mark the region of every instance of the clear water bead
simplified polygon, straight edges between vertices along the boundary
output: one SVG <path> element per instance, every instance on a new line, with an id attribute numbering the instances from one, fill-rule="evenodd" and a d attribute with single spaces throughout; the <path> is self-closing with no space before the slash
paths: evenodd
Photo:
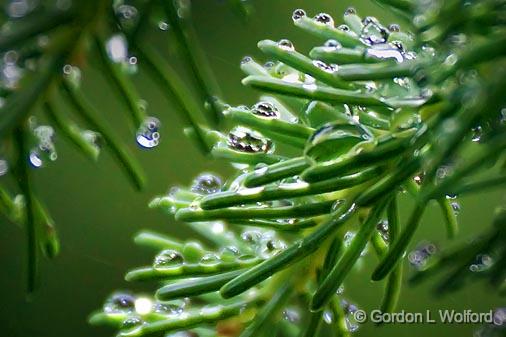
<path id="1" fill-rule="evenodd" d="M 137 132 L 136 137 L 137 143 L 141 146 L 145 148 L 153 148 L 159 145 L 160 139 L 160 135 L 159 130 L 161 123 L 157 118 L 153 117 L 147 117 L 139 128 Z"/>
<path id="2" fill-rule="evenodd" d="M 357 13 L 355 8 L 353 7 L 348 7 L 344 12 L 344 16 L 353 15 Z"/>
<path id="3" fill-rule="evenodd" d="M 156 269 L 161 269 L 168 268 L 180 265 L 184 262 L 184 259 L 182 255 L 178 252 L 174 250 L 169 249 L 165 250 L 164 250 L 158 254 L 155 258 L 153 262 L 153 267 Z"/>
<path id="4" fill-rule="evenodd" d="M 0 159 L 0 176 L 2 176 L 8 173 L 9 168 L 7 160 L 4 159 Z"/>
<path id="5" fill-rule="evenodd" d="M 241 127 L 237 127 L 230 132 L 228 138 L 228 146 L 233 149 L 238 151 L 252 153 L 269 153 L 273 151 L 273 142 L 263 137 L 260 133 Z"/>
<path id="6" fill-rule="evenodd" d="M 369 16 L 364 18 L 362 22 L 364 26 L 360 35 L 360 38 L 362 42 L 368 45 L 373 45 L 387 42 L 388 37 L 388 33 L 387 29 L 380 25 L 379 21 L 374 17 Z"/>
<path id="7" fill-rule="evenodd" d="M 301 18 L 306 16 L 306 12 L 302 9 L 295 9 L 292 15 L 292 19 L 295 21 L 300 20 Z"/>
<path id="8" fill-rule="evenodd" d="M 211 194 L 216 193 L 221 191 L 222 187 L 222 182 L 221 178 L 213 174 L 207 173 L 203 173 L 196 178 L 192 184 L 191 191 L 200 194 Z"/>
<path id="9" fill-rule="evenodd" d="M 276 119 L 280 117 L 280 115 L 278 109 L 272 104 L 268 102 L 259 102 L 257 103 L 251 107 L 251 112 L 255 115 L 265 118 L 272 119 Z"/>
<path id="10" fill-rule="evenodd" d="M 54 143 L 54 137 L 55 133 L 53 128 L 50 126 L 43 125 L 34 127 L 32 131 L 37 143 L 35 147 L 30 151 L 29 160 L 32 165 L 37 168 L 44 166 L 44 162 L 51 161 L 55 161 L 57 158 L 57 154 L 56 149 Z"/>
<path id="11" fill-rule="evenodd" d="M 328 73 L 333 73 L 337 71 L 338 70 L 338 66 L 335 64 L 328 64 L 322 61 L 318 60 L 313 60 L 312 62 L 314 66 L 315 66 L 324 71 Z"/>
<path id="12" fill-rule="evenodd" d="M 314 17 L 314 21 L 321 24 L 332 26 L 334 26 L 334 21 L 332 17 L 329 14 L 325 13 L 319 13 Z"/>
<path id="13" fill-rule="evenodd" d="M 143 324 L 144 322 L 140 317 L 132 316 L 134 317 L 129 317 L 124 320 L 121 325 L 121 328 L 124 329 L 131 329 L 139 326 Z"/>
<path id="14" fill-rule="evenodd" d="M 125 313 L 132 312 L 135 308 L 135 303 L 136 297 L 129 293 L 117 292 L 111 295 L 106 301 L 103 309 L 105 313 Z"/>
<path id="15" fill-rule="evenodd" d="M 295 50 L 293 43 L 290 40 L 286 39 L 280 39 L 277 44 L 279 48 L 284 49 L 282 50 L 293 51 Z"/>
<path id="16" fill-rule="evenodd" d="M 115 34 L 108 39 L 105 46 L 109 57 L 113 62 L 118 63 L 125 62 L 128 57 L 128 44 L 126 39 L 123 34 Z"/>

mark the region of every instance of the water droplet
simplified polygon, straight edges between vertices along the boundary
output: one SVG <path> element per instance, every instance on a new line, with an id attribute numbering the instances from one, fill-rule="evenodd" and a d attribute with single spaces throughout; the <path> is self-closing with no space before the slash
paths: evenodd
<path id="1" fill-rule="evenodd" d="M 457 202 L 452 202 L 451 205 L 451 207 L 455 215 L 459 214 L 461 210 L 461 207 L 459 203 Z"/>
<path id="2" fill-rule="evenodd" d="M 169 249 L 165 250 L 164 250 L 158 254 L 155 258 L 153 262 L 153 268 L 156 269 L 163 269 L 181 265 L 183 262 L 184 264 L 184 259 L 182 255 L 178 252 L 174 250 Z"/>
<path id="3" fill-rule="evenodd" d="M 161 21 L 158 24 L 158 28 L 163 31 L 168 31 L 169 27 L 169 24 L 167 22 Z"/>
<path id="4" fill-rule="evenodd" d="M 280 39 L 277 44 L 279 48 L 284 49 L 282 50 L 293 51 L 295 50 L 294 46 L 290 40 L 286 39 Z"/>
<path id="5" fill-rule="evenodd" d="M 90 130 L 83 130 L 81 133 L 82 137 L 88 142 L 96 148 L 97 152 L 99 152 L 102 146 L 102 140 L 101 135 L 97 132 Z"/>
<path id="6" fill-rule="evenodd" d="M 423 172 L 419 174 L 413 178 L 414 182 L 418 185 L 421 185 L 423 182 L 424 177 L 424 173 Z"/>
<path id="7" fill-rule="evenodd" d="M 349 7 L 344 11 L 344 15 L 346 16 L 351 15 L 353 15 L 357 13 L 355 8 L 353 7 Z"/>
<path id="8" fill-rule="evenodd" d="M 125 4 L 121 4 L 123 5 L 119 5 L 116 9 L 116 14 L 123 25 L 128 24 L 130 24 L 131 21 L 135 21 L 138 15 L 138 9 L 133 6 Z"/>
<path id="9" fill-rule="evenodd" d="M 493 324 L 497 326 L 501 326 L 501 327 L 506 324 L 506 308 L 498 308 L 494 310 L 493 317 Z"/>
<path id="10" fill-rule="evenodd" d="M 81 71 L 79 67 L 74 66 L 70 64 L 66 64 L 63 68 L 63 70 L 64 78 L 69 81 L 71 85 L 75 88 L 79 88 L 80 87 L 81 79 Z"/>
<path id="11" fill-rule="evenodd" d="M 283 312 L 283 319 L 291 323 L 296 323 L 300 322 L 300 313 L 294 308 L 286 308 Z"/>
<path id="12" fill-rule="evenodd" d="M 334 318 L 333 317 L 333 313 L 331 311 L 327 310 L 325 310 L 322 315 L 323 321 L 327 324 L 332 324 Z"/>
<path id="13" fill-rule="evenodd" d="M 38 2 L 37 1 L 27 0 L 11 0 L 7 6 L 7 14 L 12 18 L 20 18 L 25 16 L 35 8 Z"/>
<path id="14" fill-rule="evenodd" d="M 388 26 L 388 30 L 391 32 L 400 32 L 400 27 L 399 25 L 394 23 L 395 24 L 391 24 Z"/>
<path id="15" fill-rule="evenodd" d="M 427 261 L 437 252 L 437 248 L 434 244 L 429 242 L 418 244 L 417 248 L 408 254 L 408 259 L 411 265 L 417 270 L 421 270 L 427 265 Z"/>
<path id="16" fill-rule="evenodd" d="M 18 54 L 15 50 L 10 50 L 3 55 L 3 64 L 0 65 L 0 85 L 6 89 L 11 90 L 15 90 L 18 86 L 21 79 L 25 71 L 17 65 L 18 58 Z"/>
<path id="17" fill-rule="evenodd" d="M 153 117 L 147 117 L 139 128 L 136 137 L 137 143 L 141 146 L 145 148 L 154 148 L 159 144 L 160 138 L 159 127 L 160 129 L 160 122 L 157 118 Z"/>
<path id="18" fill-rule="evenodd" d="M 472 139 L 470 139 L 474 142 L 480 142 L 483 132 L 482 127 L 480 126 L 478 126 L 472 129 Z"/>
<path id="19" fill-rule="evenodd" d="M 200 263 L 201 264 L 209 266 L 212 265 L 216 265 L 220 263 L 220 259 L 216 254 L 212 253 L 207 253 L 209 254 L 206 254 L 201 258 Z"/>
<path id="20" fill-rule="evenodd" d="M 328 64 L 322 61 L 318 60 L 313 60 L 312 62 L 314 66 L 315 66 L 324 71 L 329 73 L 333 73 L 338 71 L 338 66 L 335 64 Z"/>
<path id="21" fill-rule="evenodd" d="M 9 169 L 7 160 L 1 159 L 0 160 L 0 176 L 2 176 L 8 173 L 8 169 Z"/>
<path id="22" fill-rule="evenodd" d="M 124 320 L 121 325 L 121 329 L 131 329 L 139 326 L 143 324 L 145 322 L 139 317 L 133 316 L 135 317 L 129 317 Z"/>
<path id="23" fill-rule="evenodd" d="M 185 309 L 189 304 L 189 299 L 177 299 L 179 300 L 168 301 L 170 302 L 159 303 L 159 302 L 155 303 L 154 307 L 154 311 L 161 314 L 170 315 L 179 315 L 183 313 Z"/>
<path id="24" fill-rule="evenodd" d="M 377 224 L 376 228 L 384 241 L 387 242 L 389 241 L 389 230 L 388 221 L 384 220 L 382 220 Z"/>
<path id="25" fill-rule="evenodd" d="M 347 231 L 344 235 L 343 239 L 343 243 L 345 247 L 349 247 L 355 235 L 355 232 L 349 231 Z"/>
<path id="26" fill-rule="evenodd" d="M 381 25 L 375 17 L 368 16 L 364 18 L 362 22 L 364 26 L 360 35 L 360 38 L 362 42 L 368 45 L 373 45 L 387 42 L 388 36 L 388 31 Z"/>
<path id="27" fill-rule="evenodd" d="M 279 118 L 280 116 L 278 109 L 272 104 L 268 102 L 259 102 L 257 103 L 251 107 L 251 112 L 256 115 L 262 117 L 271 119 L 272 118 Z"/>
<path id="28" fill-rule="evenodd" d="M 324 43 L 324 47 L 331 49 L 337 49 L 342 48 L 342 46 L 338 41 L 333 39 L 329 39 Z"/>
<path id="29" fill-rule="evenodd" d="M 404 55 L 402 51 L 397 47 L 400 47 L 396 45 L 381 43 L 379 43 L 374 45 L 366 50 L 366 55 L 369 57 L 373 57 L 379 59 L 393 59 L 400 63 L 404 61 Z"/>
<path id="30" fill-rule="evenodd" d="M 490 255 L 486 254 L 480 254 L 478 255 L 477 255 L 474 262 L 470 265 L 469 269 L 473 272 L 480 272 L 485 271 L 491 268 L 494 263 L 493 259 Z"/>
<path id="31" fill-rule="evenodd" d="M 106 43 L 106 50 L 110 59 L 114 62 L 118 63 L 126 61 L 128 56 L 128 44 L 126 39 L 123 34 L 115 34 L 108 39 Z"/>
<path id="32" fill-rule="evenodd" d="M 222 187 L 222 182 L 221 178 L 213 174 L 207 173 L 203 173 L 196 178 L 192 184 L 191 191 L 200 194 L 211 194 L 216 193 L 221 191 Z"/>
<path id="33" fill-rule="evenodd" d="M 257 244 L 260 240 L 262 236 L 262 233 L 258 231 L 254 230 L 245 230 L 241 235 L 241 239 L 246 242 L 250 244 Z"/>
<path id="34" fill-rule="evenodd" d="M 33 127 L 32 131 L 37 143 L 35 147 L 30 151 L 29 160 L 32 165 L 37 168 L 44 166 L 44 162 L 51 161 L 55 161 L 57 157 L 56 149 L 54 143 L 54 129 L 50 126 L 42 125 L 40 126 Z M 35 125 L 35 122 L 31 123 Z"/>
<path id="35" fill-rule="evenodd" d="M 238 151 L 252 153 L 258 153 L 260 152 L 269 153 L 273 152 L 274 148 L 272 141 L 265 138 L 259 133 L 242 127 L 237 127 L 231 131 L 228 136 L 228 146 L 233 149 Z"/>
<path id="36" fill-rule="evenodd" d="M 242 64 L 246 64 L 252 61 L 252 58 L 250 56 L 246 56 L 244 57 L 243 57 L 240 63 L 242 66 Z"/>
<path id="37" fill-rule="evenodd" d="M 295 21 L 301 19 L 301 18 L 306 16 L 306 12 L 302 9 L 295 9 L 292 15 L 292 19 Z"/>
<path id="38" fill-rule="evenodd" d="M 123 293 L 117 292 L 119 293 L 113 293 L 106 301 L 103 309 L 105 313 L 119 313 L 132 312 L 135 307 L 135 297 L 128 293 Z"/>
<path id="39" fill-rule="evenodd" d="M 272 61 L 268 61 L 264 63 L 263 67 L 267 69 L 270 69 L 274 67 L 275 65 L 276 64 Z"/>
<path id="40" fill-rule="evenodd" d="M 325 13 L 318 13 L 314 18 L 315 22 L 326 25 L 333 26 L 334 26 L 334 21 L 332 17 L 329 14 Z"/>
<path id="41" fill-rule="evenodd" d="M 341 295 L 344 293 L 344 285 L 340 285 L 338 289 L 336 290 L 336 294 Z"/>
<path id="42" fill-rule="evenodd" d="M 349 26 L 345 24 L 342 24 L 338 26 L 337 29 L 344 32 L 350 32 L 350 30 Z"/>
<path id="43" fill-rule="evenodd" d="M 220 252 L 220 260 L 225 261 L 231 262 L 236 260 L 239 255 L 240 257 L 240 252 L 238 248 L 234 246 L 229 246 L 222 248 Z"/>

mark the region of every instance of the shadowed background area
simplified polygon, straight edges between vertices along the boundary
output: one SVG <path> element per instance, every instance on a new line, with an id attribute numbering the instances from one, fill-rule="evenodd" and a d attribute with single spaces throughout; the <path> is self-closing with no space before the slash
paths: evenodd
<path id="1" fill-rule="evenodd" d="M 74 151 L 67 142 L 57 138 L 58 161 L 35 172 L 36 188 L 55 219 L 62 243 L 61 254 L 52 262 L 43 261 L 39 290 L 27 301 L 25 294 L 25 236 L 23 230 L 11 224 L 4 218 L 0 218 L 0 263 L 2 270 L 0 281 L 0 321 L 2 335 L 12 337 L 111 336 L 113 331 L 89 326 L 86 319 L 93 310 L 101 306 L 108 294 L 117 289 L 129 289 L 148 292 L 154 289 L 154 284 L 128 284 L 122 277 L 129 268 L 151 262 L 153 252 L 134 246 L 132 236 L 142 228 L 163 232 L 182 238 L 195 235 L 181 223 L 146 206 L 154 195 L 166 193 L 170 186 L 190 184 L 193 178 L 202 171 L 214 171 L 225 177 L 232 171 L 227 164 L 203 157 L 191 142 L 183 136 L 182 126 L 174 107 L 142 70 L 142 59 L 138 59 L 141 70 L 134 79 L 144 99 L 149 102 L 148 114 L 158 117 L 162 122 L 160 146 L 150 150 L 139 149 L 125 119 L 125 108 L 90 59 L 83 67 L 83 89 L 87 96 L 100 108 L 103 115 L 135 152 L 146 172 L 148 183 L 144 192 L 135 192 L 109 155 L 104 152 L 97 164 L 93 164 Z M 374 15 L 387 24 L 395 22 L 405 25 L 390 12 L 368 1 L 346 1 L 324 0 L 306 1 L 254 0 L 255 12 L 247 25 L 230 12 L 223 1 L 195 0 L 193 4 L 193 16 L 200 42 L 221 87 L 224 100 L 231 104 L 253 104 L 259 93 L 239 84 L 243 75 L 239 69 L 239 62 L 246 54 L 267 61 L 256 48 L 257 41 L 266 38 L 277 40 L 288 37 L 304 54 L 315 40 L 292 26 L 291 13 L 296 8 L 303 8 L 311 15 L 327 11 L 338 23 L 346 6 L 353 5 L 362 16 Z M 404 287 L 398 310 L 421 312 L 431 309 L 435 316 L 438 309 L 486 311 L 505 304 L 483 284 L 474 284 L 450 296 L 434 299 L 429 283 L 415 288 Z M 495 206 L 504 201 L 504 190 L 486 194 L 460 199 L 461 241 L 490 224 Z M 378 260 L 370 253 L 345 283 L 344 296 L 361 308 L 370 310 L 378 308 L 383 285 L 370 282 L 370 275 Z M 398 336 L 410 334 L 416 336 L 471 336 L 477 325 L 388 325 L 378 328 L 367 322 L 356 332 L 355 336 Z M 430 207 L 414 242 L 425 239 L 444 245 L 445 230 L 438 207 Z M 178 64 L 178 55 L 165 42 L 171 30 L 145 38 L 156 47 L 166 49 L 172 62 Z M 406 200 L 401 203 L 404 220 L 411 206 Z"/>

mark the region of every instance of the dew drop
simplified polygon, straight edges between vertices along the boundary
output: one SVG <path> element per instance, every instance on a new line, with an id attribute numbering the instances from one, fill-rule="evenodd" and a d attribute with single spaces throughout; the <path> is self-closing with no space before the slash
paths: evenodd
<path id="1" fill-rule="evenodd" d="M 241 65 L 246 64 L 252 61 L 252 58 L 250 56 L 247 56 L 243 57 L 240 63 Z"/>
<path id="2" fill-rule="evenodd" d="M 71 85 L 75 88 L 79 88 L 81 81 L 81 71 L 79 67 L 71 65 L 72 64 L 65 64 L 63 68 L 63 74 L 65 79 L 69 81 Z"/>
<path id="3" fill-rule="evenodd" d="M 300 313 L 294 308 L 286 308 L 283 312 L 283 319 L 291 323 L 296 323 L 300 322 Z"/>
<path id="4" fill-rule="evenodd" d="M 391 32 L 400 32 L 400 27 L 399 25 L 394 23 L 395 24 L 391 24 L 388 26 L 388 30 Z"/>
<path id="5" fill-rule="evenodd" d="M 159 127 L 160 129 L 160 122 L 157 118 L 153 117 L 147 117 L 139 128 L 136 135 L 136 139 L 138 144 L 144 148 L 154 148 L 159 144 L 160 138 Z"/>
<path id="6" fill-rule="evenodd" d="M 131 329 L 139 326 L 143 324 L 144 323 L 142 319 L 139 317 L 133 316 L 135 317 L 129 317 L 124 320 L 121 325 L 121 329 Z"/>
<path id="7" fill-rule="evenodd" d="M 506 308 L 498 308 L 494 310 L 493 317 L 493 323 L 495 326 L 499 326 L 501 327 L 506 324 Z"/>
<path id="8" fill-rule="evenodd" d="M 295 50 L 293 43 L 290 40 L 286 39 L 280 39 L 277 44 L 279 48 L 284 49 L 282 50 L 293 51 Z"/>
<path id="9" fill-rule="evenodd" d="M 369 16 L 364 18 L 362 22 L 364 26 L 360 35 L 360 38 L 362 42 L 368 45 L 373 45 L 387 42 L 388 36 L 388 31 L 384 27 L 379 24 L 378 20 L 374 17 Z"/>
<path id="10" fill-rule="evenodd" d="M 334 21 L 332 17 L 329 14 L 325 13 L 319 13 L 314 17 L 314 21 L 320 24 L 328 25 L 330 26 L 334 26 Z"/>
<path id="11" fill-rule="evenodd" d="M 295 21 L 300 20 L 301 18 L 306 16 L 306 12 L 302 9 L 295 9 L 292 15 L 292 19 Z"/>
<path id="12" fill-rule="evenodd" d="M 8 173 L 9 168 L 8 163 L 5 159 L 0 159 L 0 176 L 2 176 Z"/>
<path id="13" fill-rule="evenodd" d="M 337 29 L 344 32 L 350 32 L 350 30 L 349 26 L 345 24 L 342 24 L 338 26 Z"/>
<path id="14" fill-rule="evenodd" d="M 327 324 L 332 324 L 333 322 L 333 315 L 331 311 L 327 310 L 325 310 L 322 315 L 323 321 Z"/>
<path id="15" fill-rule="evenodd" d="M 480 142 L 483 132 L 482 127 L 480 126 L 478 126 L 472 129 L 472 136 L 471 140 L 474 142 Z"/>
<path id="16" fill-rule="evenodd" d="M 461 210 L 461 207 L 459 203 L 457 202 L 453 202 L 450 204 L 453 211 L 455 215 L 459 214 Z"/>
<path id="17" fill-rule="evenodd" d="M 494 262 L 493 258 L 490 255 L 486 254 L 480 254 L 476 256 L 475 260 L 469 267 L 470 271 L 475 272 L 481 272 L 485 271 L 489 269 L 493 266 Z"/>
<path id="18" fill-rule="evenodd" d="M 118 292 L 112 294 L 106 301 L 103 309 L 105 313 L 121 313 L 132 312 L 135 308 L 135 297 L 128 293 L 124 293 Z"/>
<path id="19" fill-rule="evenodd" d="M 250 244 L 257 244 L 260 240 L 262 236 L 261 232 L 254 230 L 246 230 L 248 231 L 244 231 L 241 235 L 241 239 L 246 242 Z"/>
<path id="20" fill-rule="evenodd" d="M 344 11 L 344 15 L 346 16 L 351 15 L 353 15 L 357 13 L 355 8 L 353 7 L 349 7 Z"/>
<path id="21" fill-rule="evenodd" d="M 222 187 L 222 182 L 221 178 L 213 174 L 207 173 L 203 173 L 196 178 L 192 184 L 191 191 L 200 194 L 204 194 L 204 195 L 216 193 L 221 191 Z"/>
<path id="22" fill-rule="evenodd" d="M 200 261 L 200 264 L 208 266 L 212 265 L 216 265 L 219 264 L 220 260 L 220 259 L 217 254 L 212 253 L 208 253 L 203 256 Z"/>
<path id="23" fill-rule="evenodd" d="M 102 140 L 101 135 L 97 132 L 90 130 L 83 130 L 81 133 L 82 137 L 88 142 L 99 152 L 102 146 Z"/>
<path id="24" fill-rule="evenodd" d="M 138 11 L 134 6 L 123 4 L 116 8 L 116 14 L 120 20 L 121 21 L 128 21 L 137 19 Z"/>
<path id="25" fill-rule="evenodd" d="M 328 64 L 322 61 L 318 60 L 313 60 L 312 62 L 314 66 L 315 66 L 324 71 L 328 73 L 333 73 L 337 71 L 338 71 L 338 66 L 334 64 Z"/>
<path id="26" fill-rule="evenodd" d="M 382 220 L 377 224 L 376 228 L 384 241 L 387 242 L 389 241 L 389 228 L 388 221 L 384 220 Z"/>
<path id="27" fill-rule="evenodd" d="M 12 18 L 20 18 L 26 16 L 30 11 L 34 9 L 37 3 L 38 2 L 26 0 L 11 0 L 7 6 L 7 14 Z"/>
<path id="28" fill-rule="evenodd" d="M 174 250 L 169 249 L 165 250 L 164 250 L 158 254 L 155 258 L 153 262 L 153 268 L 156 269 L 161 269 L 168 268 L 180 265 L 184 262 L 184 259 L 182 255 L 178 252 Z"/>
<path id="29" fill-rule="evenodd" d="M 414 268 L 418 270 L 422 270 L 426 265 L 428 260 L 437 252 L 437 248 L 434 244 L 429 242 L 425 242 L 418 245 L 416 249 L 412 251 L 408 254 L 408 259 L 410 263 Z"/>
<path id="30" fill-rule="evenodd" d="M 229 133 L 227 142 L 229 147 L 235 150 L 243 152 L 254 153 L 271 153 L 274 149 L 272 141 L 265 138 L 259 133 L 242 127 L 237 127 Z"/>
<path id="31" fill-rule="evenodd" d="M 128 46 L 126 38 L 123 34 L 115 34 L 108 39 L 106 43 L 106 50 L 110 59 L 116 63 L 120 63 L 126 61 L 128 57 Z"/>
<path id="32" fill-rule="evenodd" d="M 324 43 L 324 47 L 331 49 L 337 49 L 342 48 L 342 46 L 337 40 L 331 39 L 329 40 L 328 40 Z"/>
<path id="33" fill-rule="evenodd" d="M 161 21 L 158 24 L 158 28 L 163 31 L 168 31 L 169 27 L 169 24 L 167 22 Z"/>
<path id="34" fill-rule="evenodd" d="M 374 45 L 366 50 L 366 55 L 369 57 L 373 57 L 379 59 L 393 59 L 400 63 L 404 61 L 404 55 L 402 49 L 398 49 L 399 45 L 395 45 L 383 43 L 374 44 Z"/>
<path id="35" fill-rule="evenodd" d="M 31 149 L 29 157 L 29 161 L 34 167 L 38 168 L 43 166 L 45 162 L 50 161 L 55 161 L 57 158 L 57 154 L 56 149 L 54 143 L 54 130 L 51 126 L 41 125 L 42 126 L 37 126 L 32 129 L 33 134 L 37 143 L 34 148 Z"/>
<path id="36" fill-rule="evenodd" d="M 272 104 L 268 102 L 259 102 L 257 103 L 251 107 L 251 112 L 256 115 L 265 118 L 272 119 L 276 119 L 280 117 L 280 115 L 278 109 Z"/>

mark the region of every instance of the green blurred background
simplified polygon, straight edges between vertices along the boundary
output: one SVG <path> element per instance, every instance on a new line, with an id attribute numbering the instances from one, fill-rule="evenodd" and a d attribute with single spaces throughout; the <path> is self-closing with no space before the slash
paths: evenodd
<path id="1" fill-rule="evenodd" d="M 78 154 L 63 140 L 57 139 L 58 160 L 53 164 L 35 172 L 37 190 L 48 206 L 57 224 L 62 244 L 61 255 L 52 262 L 43 261 L 40 290 L 28 301 L 25 294 L 25 236 L 23 230 L 0 218 L 0 262 L 2 273 L 0 280 L 0 335 L 9 337 L 110 336 L 114 333 L 107 329 L 88 326 L 86 319 L 90 312 L 99 307 L 110 292 L 117 289 L 152 292 L 154 284 L 129 284 L 122 279 L 128 269 L 151 261 L 153 253 L 133 245 L 132 236 L 142 228 L 165 232 L 183 238 L 195 235 L 182 224 L 165 215 L 147 208 L 148 201 L 156 195 L 166 193 L 170 186 L 188 184 L 200 171 L 213 171 L 225 176 L 232 171 L 228 165 L 203 157 L 182 134 L 182 126 L 173 105 L 165 99 L 160 90 L 140 71 L 135 80 L 142 95 L 149 103 L 148 113 L 162 120 L 162 143 L 156 148 L 148 151 L 138 148 L 127 123 L 125 108 L 97 70 L 92 58 L 84 68 L 84 90 L 133 150 L 145 169 L 148 179 L 147 187 L 142 193 L 135 192 L 107 152 L 102 154 L 98 164 L 93 164 Z M 242 56 L 250 55 L 260 60 L 266 60 L 256 48 L 257 41 L 264 38 L 276 39 L 287 38 L 293 41 L 298 49 L 306 52 L 315 41 L 309 36 L 292 26 L 291 14 L 294 8 L 304 8 L 310 16 L 322 11 L 331 14 L 338 23 L 346 7 L 353 5 L 362 16 L 375 15 L 386 24 L 394 22 L 404 24 L 391 11 L 383 9 L 369 1 L 302 0 L 254 0 L 255 12 L 248 25 L 232 14 L 223 1 L 193 0 L 193 14 L 199 39 L 220 84 L 224 98 L 230 104 L 254 104 L 258 93 L 239 84 L 242 76 L 238 66 Z M 486 284 L 474 284 L 454 294 L 441 298 L 432 297 L 430 283 L 414 288 L 404 288 L 398 309 L 416 312 L 443 309 L 486 311 L 504 304 Z M 461 199 L 461 241 L 489 225 L 494 207 L 504 200 L 504 190 Z M 362 336 L 472 336 L 475 325 L 389 325 L 378 328 L 369 323 L 362 326 L 355 335 Z M 345 283 L 345 296 L 365 310 L 377 309 L 383 285 L 370 283 L 369 278 L 377 259 L 371 254 Z M 415 244 L 423 238 L 446 245 L 444 227 L 438 207 L 432 207 L 425 216 Z M 160 32 L 155 36 L 147 36 L 148 40 L 158 47 L 171 33 Z M 168 56 L 173 63 L 178 64 L 177 54 L 168 47 Z M 404 217 L 410 208 L 408 200 L 402 202 Z"/>

